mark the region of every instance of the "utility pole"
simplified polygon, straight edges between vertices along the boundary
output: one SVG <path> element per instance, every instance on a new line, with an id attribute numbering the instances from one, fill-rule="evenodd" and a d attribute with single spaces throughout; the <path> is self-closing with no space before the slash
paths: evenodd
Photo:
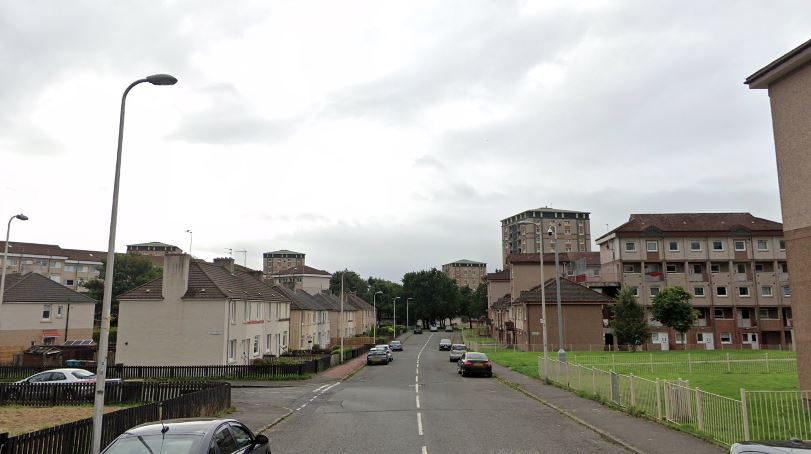
<path id="1" fill-rule="evenodd" d="M 343 328 L 344 320 L 344 296 L 345 298 L 344 289 L 344 280 L 345 270 L 341 274 L 341 287 L 340 310 L 340 316 L 339 327 L 341 358 L 341 363 L 344 364 L 344 332 Z"/>
<path id="2" fill-rule="evenodd" d="M 554 225 L 549 228 L 548 234 L 553 235 L 554 240 L 555 272 L 556 288 L 558 328 L 559 340 L 558 361 L 562 362 L 566 362 L 566 353 L 564 347 L 564 335 L 563 316 L 561 304 L 560 274 L 559 265 L 559 248 L 557 232 L 557 225 Z"/>

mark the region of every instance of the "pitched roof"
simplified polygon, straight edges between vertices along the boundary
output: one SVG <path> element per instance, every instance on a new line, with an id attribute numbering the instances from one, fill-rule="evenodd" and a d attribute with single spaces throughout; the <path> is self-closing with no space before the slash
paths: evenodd
<path id="1" fill-rule="evenodd" d="M 346 301 L 353 305 L 356 309 L 361 310 L 374 310 L 374 305 L 370 304 L 360 297 L 353 293 L 348 293 Z"/>
<path id="2" fill-rule="evenodd" d="M 748 85 L 752 89 L 768 88 L 770 84 L 779 80 L 800 67 L 808 63 L 811 58 L 811 40 L 808 40 L 775 60 L 746 78 L 744 84 Z"/>
<path id="3" fill-rule="evenodd" d="M 310 275 L 333 276 L 329 272 L 304 265 L 300 265 L 292 268 L 278 271 L 271 274 L 271 276 L 278 276 L 301 275 Z"/>
<path id="4" fill-rule="evenodd" d="M 462 259 L 446 264 L 447 265 L 464 264 L 485 266 L 487 264 L 483 262 L 474 261 L 466 259 Z"/>
<path id="5" fill-rule="evenodd" d="M 164 243 L 160 242 L 148 242 L 144 243 L 132 244 L 127 245 L 127 247 L 136 246 L 149 246 L 162 247 L 166 247 L 177 248 L 177 246 Z"/>
<path id="6" fill-rule="evenodd" d="M 103 251 L 97 251 L 73 249 L 64 249 L 57 245 L 31 243 L 9 242 L 9 253 L 20 255 L 37 255 L 42 256 L 65 257 L 71 260 L 75 260 L 93 262 L 100 262 L 105 258 L 107 253 Z M 5 241 L 0 241 L 0 249 L 5 248 Z"/>
<path id="7" fill-rule="evenodd" d="M 291 300 L 291 310 L 308 310 L 313 311 L 332 310 L 330 304 L 328 303 L 318 295 L 311 295 L 302 290 L 294 290 L 281 286 L 273 287 L 286 296 Z"/>
<path id="8" fill-rule="evenodd" d="M 593 303 L 606 304 L 612 301 L 609 297 L 565 278 L 560 279 L 561 303 Z M 522 291 L 517 299 L 514 303 L 529 302 L 540 302 L 542 297 L 540 284 L 527 291 Z M 548 279 L 545 284 L 546 300 L 548 304 L 555 301 L 557 288 L 555 279 Z"/>
<path id="9" fill-rule="evenodd" d="M 559 254 L 559 262 L 564 263 L 573 262 L 578 260 L 585 259 L 587 265 L 600 265 L 600 252 L 567 252 Z M 539 253 L 519 253 L 517 254 L 510 254 L 507 259 L 507 263 L 538 264 L 539 260 Z M 554 253 L 544 253 L 544 264 L 554 264 L 555 260 Z"/>
<path id="10" fill-rule="evenodd" d="M 236 271 L 232 274 L 223 267 L 205 262 L 201 260 L 192 260 L 189 265 L 188 282 L 188 289 L 183 298 L 204 300 L 219 299 L 245 299 L 275 302 L 286 302 L 287 300 L 274 288 L 248 273 Z M 162 276 L 143 285 L 118 296 L 118 300 L 162 300 Z"/>
<path id="11" fill-rule="evenodd" d="M 506 269 L 501 271 L 493 273 L 488 273 L 486 277 L 488 281 L 510 281 L 510 271 Z"/>
<path id="12" fill-rule="evenodd" d="M 265 251 L 264 255 L 277 254 L 292 254 L 305 255 L 302 253 L 289 250 L 276 250 L 278 251 L 266 252 Z"/>
<path id="13" fill-rule="evenodd" d="M 657 229 L 664 233 L 731 233 L 736 229 L 743 228 L 754 233 L 777 234 L 782 234 L 783 227 L 781 223 L 753 216 L 751 213 L 662 213 L 660 214 L 631 214 L 629 221 L 614 229 L 597 239 L 598 241 L 614 233 L 642 233 L 652 228 Z"/>
<path id="14" fill-rule="evenodd" d="M 79 303 L 96 304 L 95 300 L 81 293 L 75 291 L 37 273 L 31 272 L 22 275 L 16 273 L 7 275 L 6 280 L 3 299 L 3 303 Z"/>

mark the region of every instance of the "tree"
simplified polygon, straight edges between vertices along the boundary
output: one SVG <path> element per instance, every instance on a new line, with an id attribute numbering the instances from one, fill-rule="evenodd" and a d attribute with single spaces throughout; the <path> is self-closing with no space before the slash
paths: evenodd
<path id="1" fill-rule="evenodd" d="M 342 271 L 336 271 L 332 276 L 330 280 L 330 291 L 334 294 L 340 294 L 341 288 L 341 277 L 344 276 L 343 290 L 349 292 L 357 292 L 358 295 L 365 295 L 368 291 L 368 283 L 357 273 L 346 269 Z"/>
<path id="2" fill-rule="evenodd" d="M 113 274 L 111 314 L 117 319 L 118 307 L 117 297 L 122 294 L 161 276 L 162 268 L 155 266 L 148 256 L 118 253 L 115 257 Z M 98 301 L 102 301 L 104 292 L 104 278 L 106 271 L 106 258 L 103 258 L 99 276 L 88 281 L 82 285 L 88 290 L 88 296 Z M 101 316 L 101 304 L 96 304 L 96 318 Z"/>
<path id="3" fill-rule="evenodd" d="M 615 297 L 613 307 L 613 319 L 611 323 L 619 345 L 630 345 L 637 346 L 643 344 L 647 340 L 648 330 L 643 307 L 639 303 L 629 288 L 623 287 Z"/>
<path id="4" fill-rule="evenodd" d="M 406 273 L 403 278 L 403 298 L 413 297 L 414 306 L 414 320 L 420 319 L 426 322 L 430 323 L 447 318 L 452 318 L 459 313 L 458 303 L 459 297 L 459 289 L 454 281 L 436 268 L 432 269 Z"/>
<path id="5" fill-rule="evenodd" d="M 683 335 L 694 325 L 697 319 L 697 312 L 690 302 L 692 295 L 682 288 L 677 286 L 663 289 L 654 299 L 652 305 L 652 318 L 673 329 Z"/>
<path id="6" fill-rule="evenodd" d="M 369 277 L 367 281 L 368 285 L 368 290 L 364 297 L 365 300 L 371 304 L 376 302 L 378 317 L 386 316 L 388 317 L 392 316 L 393 310 L 393 302 L 396 297 L 402 298 L 398 302 L 401 310 L 400 314 L 405 314 L 404 308 L 401 304 L 405 302 L 402 285 L 385 279 L 379 278 Z M 374 295 L 378 291 L 383 292 L 375 298 Z M 414 305 L 412 304 L 409 309 Z"/>

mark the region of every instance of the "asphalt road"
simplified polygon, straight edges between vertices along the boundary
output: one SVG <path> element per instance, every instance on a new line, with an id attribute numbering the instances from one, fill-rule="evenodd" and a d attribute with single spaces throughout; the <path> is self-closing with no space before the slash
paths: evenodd
<path id="1" fill-rule="evenodd" d="M 395 361 L 385 366 L 365 367 L 346 381 L 317 388 L 296 401 L 296 411 L 269 432 L 273 453 L 500 453 L 628 453 L 625 449 L 604 439 L 597 434 L 512 389 L 493 378 L 463 378 L 456 373 L 456 364 L 449 362 L 448 352 L 438 352 L 438 343 L 446 333 L 427 333 L 407 338 L 404 352 L 395 352 Z"/>

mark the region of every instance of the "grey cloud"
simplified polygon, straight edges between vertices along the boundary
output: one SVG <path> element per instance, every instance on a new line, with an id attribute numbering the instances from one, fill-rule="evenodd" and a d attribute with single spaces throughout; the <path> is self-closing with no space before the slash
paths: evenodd
<path id="1" fill-rule="evenodd" d="M 437 159 L 428 155 L 426 155 L 421 157 L 414 161 L 414 166 L 418 167 L 431 169 L 439 171 L 445 171 L 447 167 Z"/>

